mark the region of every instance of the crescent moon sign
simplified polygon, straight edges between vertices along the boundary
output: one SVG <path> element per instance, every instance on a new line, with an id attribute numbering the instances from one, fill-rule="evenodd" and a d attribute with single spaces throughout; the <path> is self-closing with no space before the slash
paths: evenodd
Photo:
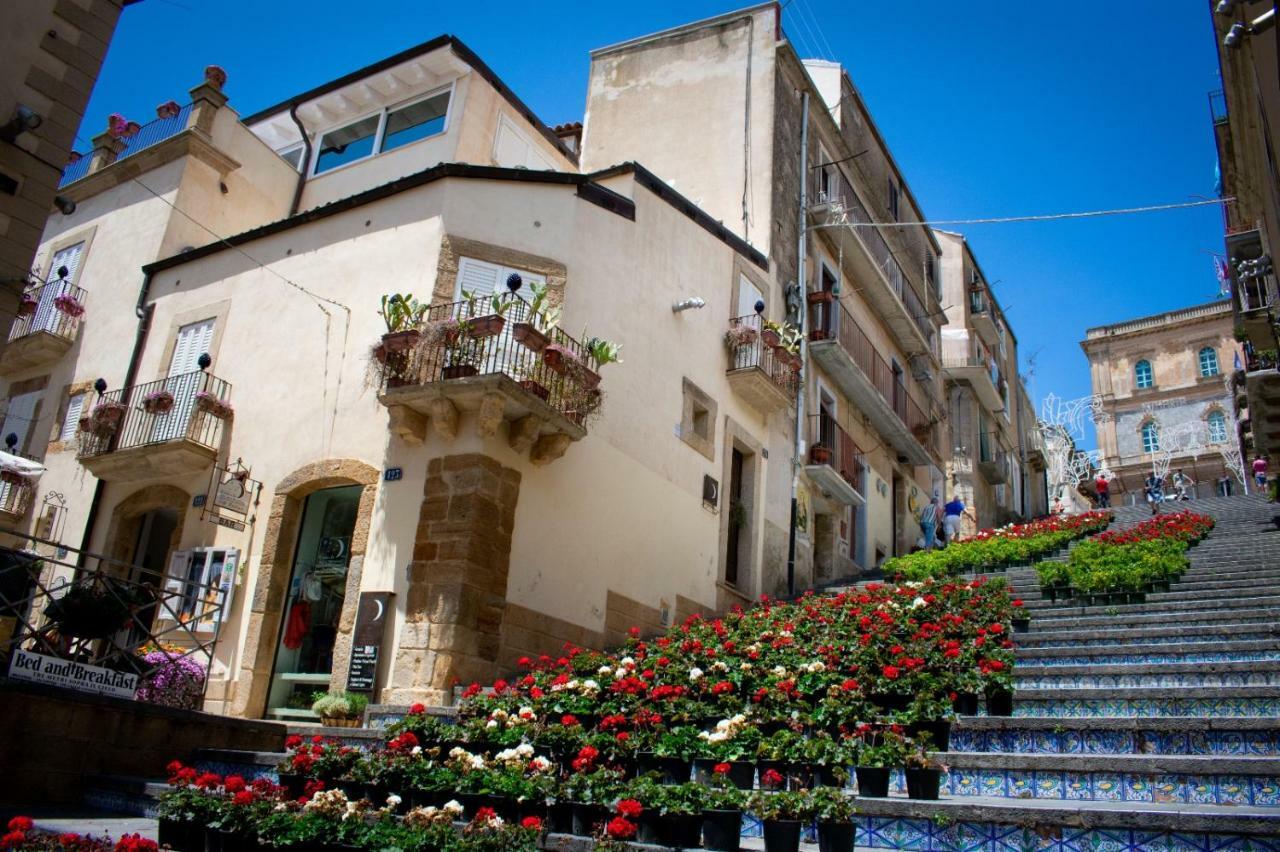
<path id="1" fill-rule="evenodd" d="M 376 622 L 377 621 L 382 619 L 384 610 L 384 602 L 380 599 L 374 599 L 377 606 L 377 611 L 373 620 Z"/>

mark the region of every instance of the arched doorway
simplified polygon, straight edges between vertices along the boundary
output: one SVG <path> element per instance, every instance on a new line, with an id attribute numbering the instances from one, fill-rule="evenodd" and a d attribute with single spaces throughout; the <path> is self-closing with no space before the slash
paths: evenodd
<path id="1" fill-rule="evenodd" d="M 303 536 L 310 496 L 357 486 L 354 519 L 344 557 L 346 566 L 341 589 L 342 603 L 325 663 L 333 674 L 327 684 L 336 690 L 345 684 L 362 568 L 379 476 L 377 468 L 357 460 L 345 459 L 313 463 L 293 472 L 276 485 L 267 524 L 260 564 L 248 615 L 248 627 L 239 674 L 230 707 L 233 715 L 261 717 L 267 714 L 277 654 L 283 635 L 284 617 L 291 604 L 296 567 L 319 555 L 319 539 L 314 542 L 316 549 L 308 553 L 310 539 Z"/>
<path id="2" fill-rule="evenodd" d="M 159 591 L 173 554 L 178 550 L 190 497 L 188 493 L 172 485 L 152 485 L 140 489 L 119 502 L 112 511 L 107 538 L 106 555 L 117 562 L 103 565 L 106 570 Z M 153 608 L 138 612 L 139 623 L 150 628 L 155 612 Z M 136 639 L 140 642 L 145 639 L 146 633 L 138 626 Z"/>

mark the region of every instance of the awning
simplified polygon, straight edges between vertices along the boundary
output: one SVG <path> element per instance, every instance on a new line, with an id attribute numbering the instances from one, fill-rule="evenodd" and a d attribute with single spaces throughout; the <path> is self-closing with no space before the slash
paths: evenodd
<path id="1" fill-rule="evenodd" d="M 6 452 L 0 450 L 0 471 L 17 474 L 32 480 L 38 479 L 47 469 L 41 464 L 29 459 Z"/>

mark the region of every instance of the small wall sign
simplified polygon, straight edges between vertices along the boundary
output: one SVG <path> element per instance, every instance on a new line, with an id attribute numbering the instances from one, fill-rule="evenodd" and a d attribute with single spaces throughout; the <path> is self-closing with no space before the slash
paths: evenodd
<path id="1" fill-rule="evenodd" d="M 347 679 L 347 690 L 355 692 L 372 692 L 376 687 L 379 653 L 390 608 L 391 592 L 362 592 L 360 596 Z"/>
<path id="2" fill-rule="evenodd" d="M 392 468 L 387 468 L 384 472 L 384 481 L 390 482 L 402 480 L 403 470 L 401 467 L 394 467 Z"/>

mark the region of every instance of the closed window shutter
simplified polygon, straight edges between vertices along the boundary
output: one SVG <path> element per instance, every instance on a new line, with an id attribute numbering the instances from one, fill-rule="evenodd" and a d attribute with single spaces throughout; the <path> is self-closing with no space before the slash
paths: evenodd
<path id="1" fill-rule="evenodd" d="M 179 329 L 168 375 L 175 376 L 197 371 L 199 356 L 208 351 L 212 341 L 214 326 L 213 318 L 183 326 Z"/>
<path id="2" fill-rule="evenodd" d="M 10 398 L 3 425 L 0 429 L 0 448 L 5 447 L 4 438 L 10 434 L 16 434 L 18 438 L 14 452 L 23 452 L 27 446 L 27 440 L 33 427 L 39 402 L 44 391 L 38 390 L 14 396 Z"/>
<path id="3" fill-rule="evenodd" d="M 56 297 L 73 292 L 75 278 L 80 264 L 84 246 L 82 242 L 56 252 L 51 261 L 46 285 L 40 289 L 38 305 L 31 326 L 32 331 L 53 331 L 60 320 L 55 304 Z M 58 270 L 65 266 L 68 272 L 64 280 L 59 278 Z"/>
<path id="4" fill-rule="evenodd" d="M 500 285 L 500 278 L 503 268 L 499 265 L 464 257 L 460 258 L 455 299 L 462 300 L 464 292 L 469 293 L 481 300 L 486 299 L 495 292 Z"/>
<path id="5" fill-rule="evenodd" d="M 48 273 L 48 280 L 53 281 L 59 278 L 58 272 L 59 268 L 65 266 L 69 272 L 65 279 L 69 282 L 75 282 L 81 261 L 84 247 L 84 241 L 60 250 L 54 254 Z"/>
<path id="6" fill-rule="evenodd" d="M 73 439 L 77 432 L 79 421 L 82 415 L 86 393 L 82 392 L 69 397 L 60 435 L 60 441 L 68 441 Z"/>
<path id="7" fill-rule="evenodd" d="M 756 302 L 763 300 L 763 295 L 759 288 L 749 279 L 745 276 L 740 276 L 738 295 L 738 305 L 734 316 L 741 317 L 754 315 Z"/>
<path id="8" fill-rule="evenodd" d="M 495 139 L 494 156 L 497 165 L 510 168 L 522 168 L 540 170 L 555 170 L 555 165 L 519 130 L 505 116 L 501 118 Z"/>

